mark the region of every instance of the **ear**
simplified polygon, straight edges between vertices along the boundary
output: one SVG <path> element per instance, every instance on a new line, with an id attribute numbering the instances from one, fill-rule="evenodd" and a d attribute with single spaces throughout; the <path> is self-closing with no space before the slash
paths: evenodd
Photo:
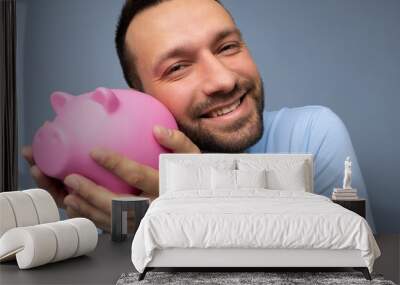
<path id="1" fill-rule="evenodd" d="M 50 99 L 53 110 L 56 112 L 57 115 L 63 109 L 66 103 L 74 98 L 74 96 L 64 92 L 57 91 L 53 93 L 52 94 Z"/>
<path id="2" fill-rule="evenodd" d="M 111 113 L 115 112 L 118 108 L 120 104 L 120 102 L 116 95 L 109 89 L 103 87 L 99 87 L 90 96 L 92 100 L 102 105 L 106 111 L 107 113 Z"/>

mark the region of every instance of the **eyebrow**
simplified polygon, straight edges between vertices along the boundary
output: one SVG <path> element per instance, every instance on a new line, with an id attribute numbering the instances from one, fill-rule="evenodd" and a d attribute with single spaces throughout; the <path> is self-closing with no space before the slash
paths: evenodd
<path id="1" fill-rule="evenodd" d="M 176 57 L 190 53 L 189 52 L 189 48 L 188 50 L 187 45 L 179 45 L 164 53 L 157 59 L 153 69 L 153 73 L 156 74 L 158 67 L 166 60 L 173 57 Z M 240 40 L 242 40 L 242 36 L 241 32 L 238 28 L 234 27 L 236 28 L 228 28 L 221 31 L 216 34 L 213 39 L 212 42 L 214 44 L 231 35 L 238 35 Z"/>

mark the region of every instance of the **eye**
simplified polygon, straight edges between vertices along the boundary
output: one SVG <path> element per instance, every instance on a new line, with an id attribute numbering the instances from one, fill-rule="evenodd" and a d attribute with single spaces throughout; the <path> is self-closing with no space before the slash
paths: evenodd
<path id="1" fill-rule="evenodd" d="M 225 45 L 219 50 L 219 53 L 225 53 L 232 54 L 240 50 L 241 45 L 239 44 L 241 43 L 229 43 Z"/>
<path id="2" fill-rule="evenodd" d="M 177 72 L 182 70 L 187 66 L 183 64 L 176 64 L 174 65 L 166 71 L 166 74 L 169 75 Z"/>

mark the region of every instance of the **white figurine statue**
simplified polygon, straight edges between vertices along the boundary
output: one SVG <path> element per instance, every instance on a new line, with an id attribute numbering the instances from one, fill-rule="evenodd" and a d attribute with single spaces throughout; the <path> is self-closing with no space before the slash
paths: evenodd
<path id="1" fill-rule="evenodd" d="M 344 163 L 345 168 L 344 173 L 343 185 L 343 189 L 348 189 L 346 190 L 352 189 L 351 185 L 352 175 L 352 163 L 350 159 L 350 157 L 347 157 Z"/>

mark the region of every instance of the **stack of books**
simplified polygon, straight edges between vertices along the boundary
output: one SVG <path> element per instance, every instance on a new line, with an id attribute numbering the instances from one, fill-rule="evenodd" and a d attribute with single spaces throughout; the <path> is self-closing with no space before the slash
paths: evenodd
<path id="1" fill-rule="evenodd" d="M 332 194 L 332 199 L 337 200 L 355 200 L 359 199 L 358 195 L 357 194 L 357 189 L 350 189 L 334 188 L 334 190 Z"/>

